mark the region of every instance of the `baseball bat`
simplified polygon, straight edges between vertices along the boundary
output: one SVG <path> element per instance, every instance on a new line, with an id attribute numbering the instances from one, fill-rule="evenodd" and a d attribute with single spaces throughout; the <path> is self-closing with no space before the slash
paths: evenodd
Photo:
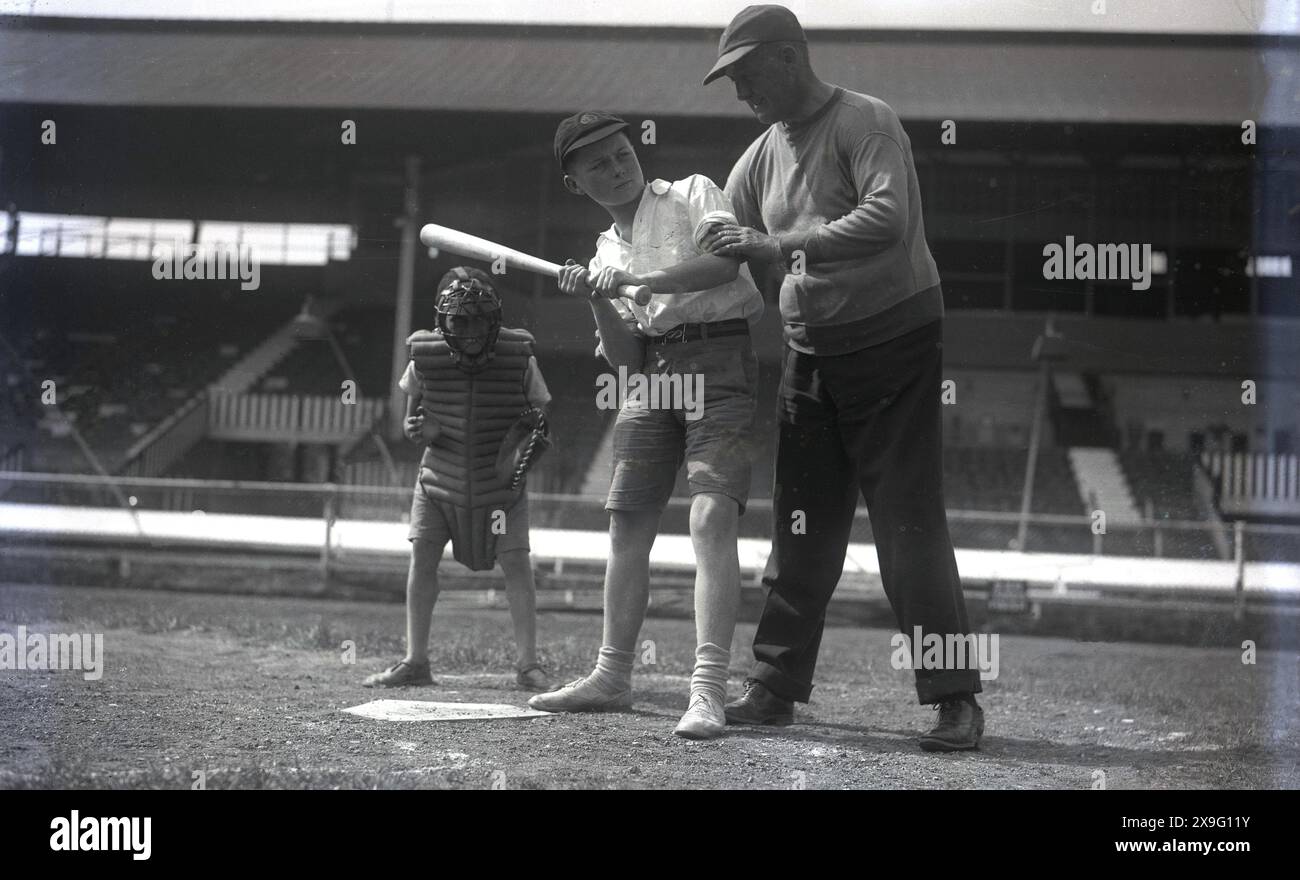
<path id="1" fill-rule="evenodd" d="M 501 258 L 508 266 L 552 277 L 558 277 L 560 265 L 461 231 L 430 223 L 421 227 L 420 238 L 424 245 L 492 263 Z M 650 302 L 651 290 L 645 285 L 622 285 L 617 294 L 642 306 Z"/>

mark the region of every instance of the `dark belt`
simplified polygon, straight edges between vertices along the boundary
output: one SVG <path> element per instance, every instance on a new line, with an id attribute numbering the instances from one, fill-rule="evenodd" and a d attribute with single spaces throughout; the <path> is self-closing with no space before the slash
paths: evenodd
<path id="1" fill-rule="evenodd" d="M 649 345 L 668 344 L 701 341 L 713 338 L 743 335 L 749 335 L 749 322 L 745 319 L 730 319 L 722 321 L 705 323 L 689 323 L 679 325 L 658 336 L 647 336 L 646 340 Z"/>

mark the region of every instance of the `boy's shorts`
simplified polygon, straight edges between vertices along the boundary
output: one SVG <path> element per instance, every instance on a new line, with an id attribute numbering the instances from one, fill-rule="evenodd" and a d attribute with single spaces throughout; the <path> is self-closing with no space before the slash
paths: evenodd
<path id="1" fill-rule="evenodd" d="M 443 512 L 428 499 L 422 485 L 417 482 L 412 502 L 408 540 L 431 542 L 443 549 L 452 538 L 451 529 Z M 497 554 L 513 550 L 529 551 L 529 515 L 527 490 L 525 490 L 515 505 L 507 511 L 505 521 L 505 532 L 498 537 L 495 549 Z"/>
<path id="2" fill-rule="evenodd" d="M 717 493 L 734 499 L 743 514 L 750 489 L 752 466 L 755 453 L 754 422 L 757 393 L 758 366 L 748 334 L 673 344 L 647 344 L 644 375 L 698 377 L 702 385 L 702 417 L 686 419 L 688 409 L 680 405 L 692 401 L 679 398 L 675 407 L 666 408 L 664 399 L 640 401 L 629 398 L 618 414 L 614 429 L 613 472 L 606 510 L 663 510 L 672 494 L 680 466 L 684 460 L 690 494 Z"/>

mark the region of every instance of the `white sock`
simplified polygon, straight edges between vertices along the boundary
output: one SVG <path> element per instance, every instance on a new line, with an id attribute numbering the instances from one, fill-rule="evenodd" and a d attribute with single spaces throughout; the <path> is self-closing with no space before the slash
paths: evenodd
<path id="1" fill-rule="evenodd" d="M 602 646 L 599 651 L 596 668 L 590 678 L 604 690 L 613 693 L 630 688 L 633 667 L 636 656 L 635 652 L 621 651 L 609 646 Z"/>
<path id="2" fill-rule="evenodd" d="M 701 693 L 711 696 L 721 703 L 725 703 L 730 652 L 712 643 L 703 643 L 696 648 L 696 661 L 691 681 L 691 696 Z"/>

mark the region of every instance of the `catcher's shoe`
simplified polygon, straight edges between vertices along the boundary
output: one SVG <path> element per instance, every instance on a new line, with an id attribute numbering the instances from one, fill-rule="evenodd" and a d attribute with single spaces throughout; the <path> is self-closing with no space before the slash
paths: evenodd
<path id="1" fill-rule="evenodd" d="M 366 677 L 362 683 L 364 687 L 395 687 L 433 685 L 433 681 L 428 663 L 415 664 L 402 660 L 383 671 Z"/>
<path id="2" fill-rule="evenodd" d="M 791 724 L 793 720 L 793 701 L 786 700 L 774 694 L 759 680 L 751 678 L 745 680 L 745 694 L 741 697 L 725 706 L 726 723 L 738 725 L 767 725 L 782 726 Z"/>
<path id="3" fill-rule="evenodd" d="M 966 695 L 945 700 L 934 706 L 939 714 L 938 721 L 933 729 L 920 738 L 920 748 L 929 752 L 943 752 L 977 749 L 984 730 L 984 716 L 973 695 Z"/>
<path id="4" fill-rule="evenodd" d="M 550 678 L 543 666 L 537 663 L 533 663 L 518 670 L 515 678 L 517 686 L 525 690 L 540 692 L 544 692 L 550 689 Z"/>
<path id="5" fill-rule="evenodd" d="M 722 702 L 712 696 L 704 693 L 697 693 L 692 696 L 690 704 L 673 732 L 677 735 L 689 739 L 709 739 L 718 737 L 724 732 L 727 721 Z"/>
<path id="6" fill-rule="evenodd" d="M 558 690 L 533 696 L 527 703 L 533 709 L 552 712 L 576 712 L 617 711 L 630 709 L 632 704 L 631 688 L 627 687 L 611 692 L 595 681 L 596 674 L 595 673 L 571 682 Z"/>

